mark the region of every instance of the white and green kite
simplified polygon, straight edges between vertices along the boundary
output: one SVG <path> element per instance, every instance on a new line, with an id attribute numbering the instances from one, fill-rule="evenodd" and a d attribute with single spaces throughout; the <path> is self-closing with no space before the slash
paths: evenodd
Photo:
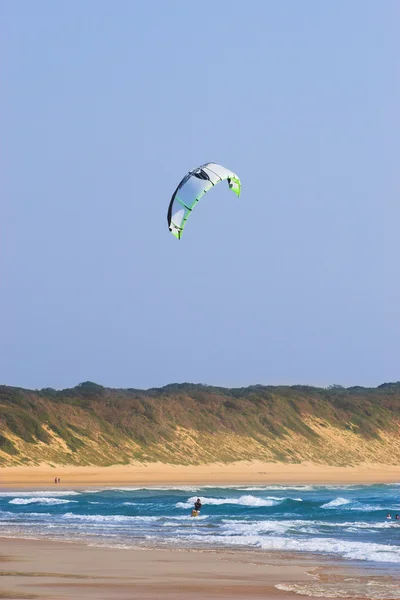
<path id="1" fill-rule="evenodd" d="M 239 178 L 236 174 L 222 166 L 211 162 L 203 165 L 187 173 L 181 181 L 173 194 L 169 205 L 167 217 L 169 229 L 176 238 L 180 240 L 187 219 L 196 204 L 204 194 L 221 181 L 227 180 L 230 189 L 239 197 L 241 189 L 241 183 Z"/>

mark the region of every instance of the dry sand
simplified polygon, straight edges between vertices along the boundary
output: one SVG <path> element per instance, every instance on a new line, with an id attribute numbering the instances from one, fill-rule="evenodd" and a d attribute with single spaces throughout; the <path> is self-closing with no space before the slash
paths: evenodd
<path id="1" fill-rule="evenodd" d="M 146 485 L 209 484 L 213 485 L 230 484 L 303 484 L 309 483 L 320 484 L 338 483 L 339 484 L 400 482 L 400 466 L 373 464 L 366 464 L 348 467 L 336 467 L 303 463 L 294 465 L 286 464 L 254 462 L 238 462 L 230 464 L 209 464 L 197 466 L 187 466 L 156 463 L 143 464 L 139 463 L 126 466 L 119 465 L 108 467 L 85 467 L 63 466 L 51 467 L 47 465 L 36 467 L 0 467 L 0 486 L 36 486 L 52 484 L 56 476 L 61 478 L 61 485 L 70 486 L 84 486 L 89 484 L 98 486 L 117 485 Z"/>
<path id="2" fill-rule="evenodd" d="M 343 583 L 350 577 L 355 580 L 359 574 L 354 568 L 346 567 L 321 559 L 277 555 L 251 551 L 246 552 L 175 550 L 114 549 L 90 547 L 76 544 L 0 538 L 0 598 L 34 598 L 42 600 L 184 600 L 232 599 L 236 600 L 300 598 L 291 591 L 280 590 L 276 585 L 300 586 L 311 591 L 316 584 L 321 597 L 321 586 L 334 586 L 336 591 L 343 588 Z M 363 598 L 362 590 L 368 590 L 367 581 L 371 581 L 371 575 L 364 573 L 364 581 L 354 597 Z M 379 578 L 382 582 L 388 578 Z"/>

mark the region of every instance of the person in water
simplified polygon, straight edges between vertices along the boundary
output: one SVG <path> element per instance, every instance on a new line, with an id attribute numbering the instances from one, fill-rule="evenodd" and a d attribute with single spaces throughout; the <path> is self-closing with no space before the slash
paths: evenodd
<path id="1" fill-rule="evenodd" d="M 196 502 L 194 504 L 194 509 L 198 512 L 200 511 L 202 507 L 202 504 L 199 497 Z"/>

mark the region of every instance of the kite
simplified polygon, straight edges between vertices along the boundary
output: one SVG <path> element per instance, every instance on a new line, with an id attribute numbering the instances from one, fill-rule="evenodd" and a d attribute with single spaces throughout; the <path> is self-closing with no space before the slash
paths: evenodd
<path id="1" fill-rule="evenodd" d="M 239 197 L 241 189 L 241 182 L 239 178 L 236 174 L 222 166 L 212 162 L 210 162 L 188 172 L 180 182 L 171 198 L 168 209 L 167 218 L 169 229 L 176 238 L 180 239 L 188 217 L 196 204 L 202 197 L 218 183 L 226 180 L 230 189 Z"/>

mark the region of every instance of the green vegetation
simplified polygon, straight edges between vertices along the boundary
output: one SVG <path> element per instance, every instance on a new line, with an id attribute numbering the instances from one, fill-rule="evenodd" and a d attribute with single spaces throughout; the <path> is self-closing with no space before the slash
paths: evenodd
<path id="1" fill-rule="evenodd" d="M 0 450 L 10 455 L 14 455 L 18 454 L 18 452 L 13 443 L 7 438 L 0 434 Z"/>
<path id="2" fill-rule="evenodd" d="M 36 391 L 0 386 L 0 465 L 37 464 L 44 461 L 54 464 L 97 465 L 127 464 L 135 460 L 191 464 L 214 461 L 259 460 L 297 463 L 306 460 L 327 464 L 356 464 L 363 461 L 400 464 L 400 383 L 385 383 L 375 388 L 352 387 L 346 388 L 336 384 L 324 389 L 301 385 L 293 386 L 252 386 L 232 389 L 187 383 L 169 385 L 148 390 L 128 389 L 123 390 L 106 388 L 93 382 L 84 382 L 73 388 L 58 391 L 50 388 Z"/>

